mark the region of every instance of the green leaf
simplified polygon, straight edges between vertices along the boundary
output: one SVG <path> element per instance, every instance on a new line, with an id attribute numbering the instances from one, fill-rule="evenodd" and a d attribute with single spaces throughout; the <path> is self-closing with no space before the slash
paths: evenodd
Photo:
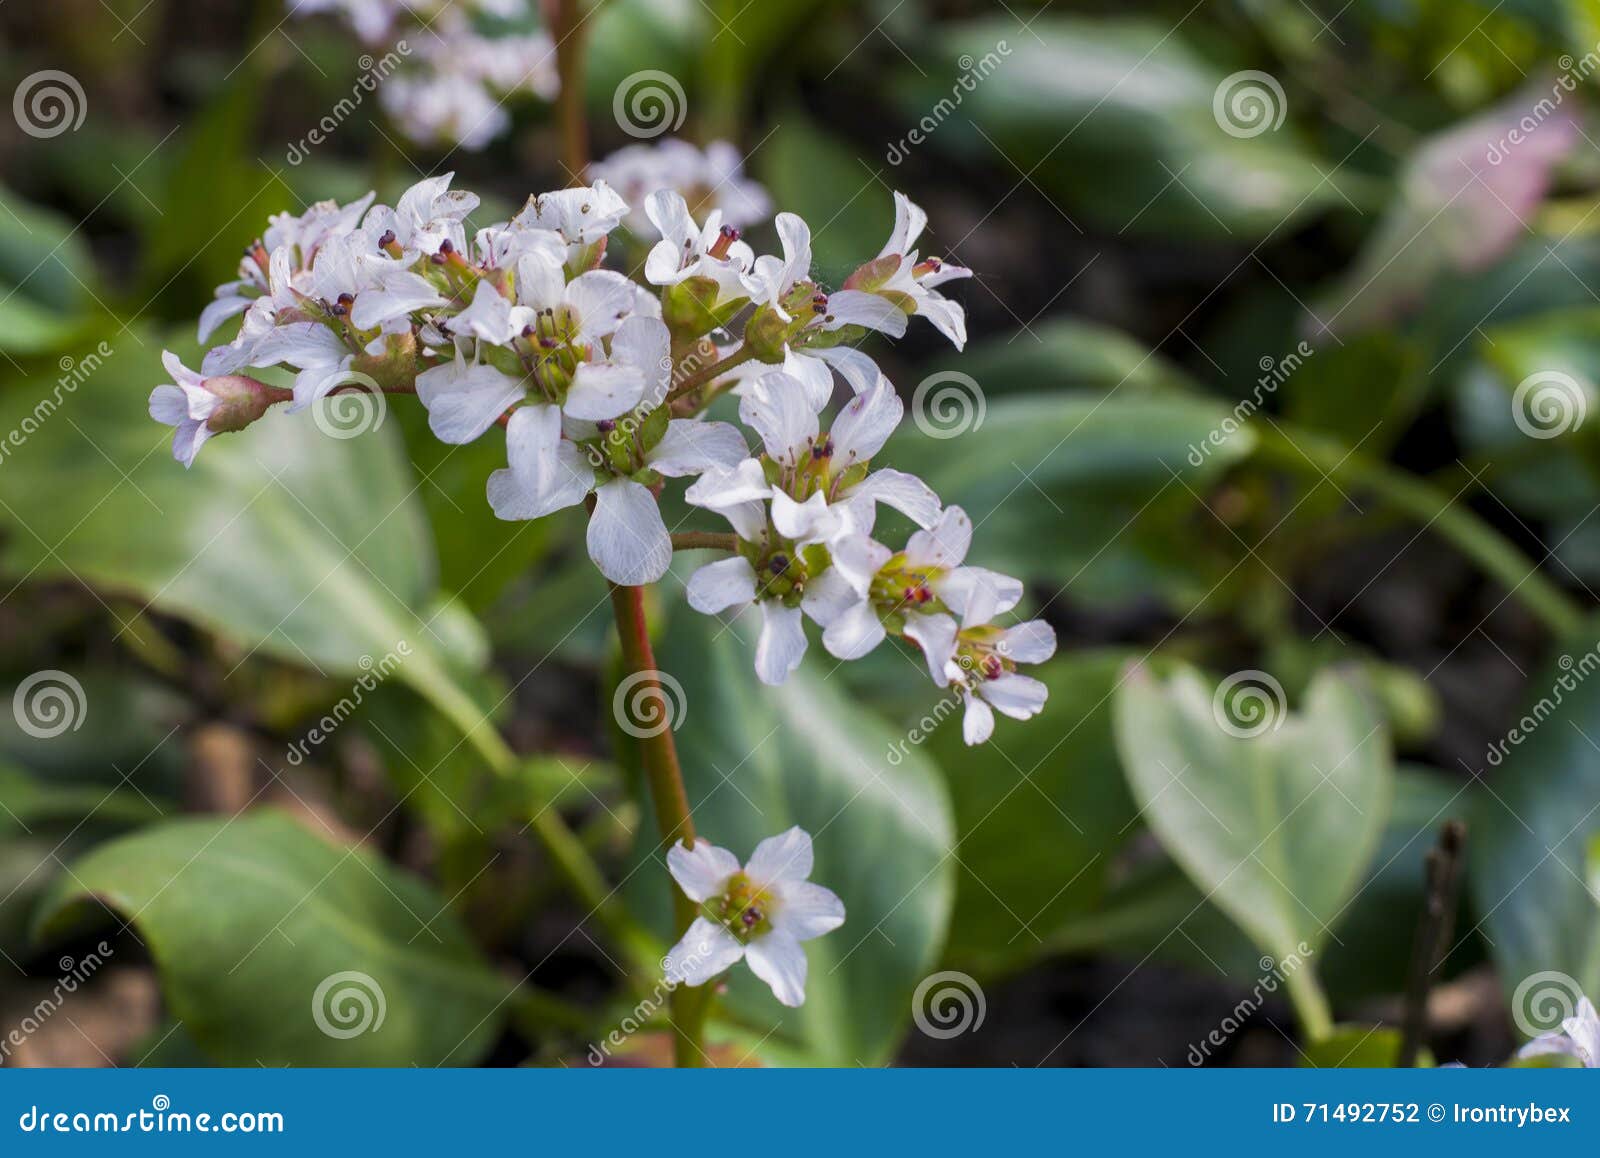
<path id="1" fill-rule="evenodd" d="M 1065 656 L 1030 673 L 1046 683 L 1050 695 L 1042 715 L 1025 725 L 1001 722 L 993 740 L 980 751 L 966 747 L 961 736 L 959 704 L 950 696 L 928 707 L 906 738 L 927 737 L 927 753 L 947 772 L 960 846 L 960 881 L 947 956 L 956 963 L 991 972 L 1036 954 L 1042 941 L 1070 924 L 1078 937 L 1087 935 L 1082 922 L 1093 923 L 1104 895 L 1113 850 L 1137 831 L 1135 809 L 1118 764 L 1112 728 L 1111 698 L 1128 656 L 1120 652 Z"/>
<path id="2" fill-rule="evenodd" d="M 78 227 L 55 213 L 33 206 L 0 187 L 0 351 L 22 355 L 56 349 L 82 330 L 96 277 L 87 244 Z"/>
<path id="3" fill-rule="evenodd" d="M 307 415 L 273 411 L 245 432 L 219 437 L 204 448 L 191 472 L 174 462 L 165 446 L 171 431 L 149 420 L 145 401 L 152 386 L 167 381 L 154 337 L 130 332 L 60 411 L 33 425 L 25 443 L 10 452 L 5 467 L 17 493 L 49 498 L 22 510 L 0 498 L 0 520 L 12 529 L 0 567 L 13 576 L 68 576 L 197 622 L 238 644 L 331 673 L 372 678 L 371 670 L 387 668 L 461 723 L 481 718 L 446 660 L 461 614 L 436 631 L 427 612 L 434 596 L 433 551 L 410 472 L 389 422 L 355 439 L 330 438 Z M 0 428 L 20 428 L 49 382 L 33 380 L 0 397 Z"/>
<path id="4" fill-rule="evenodd" d="M 905 421 L 880 458 L 927 481 L 947 504 L 964 506 L 980 530 L 974 558 L 989 566 L 1020 574 L 1069 576 L 1079 598 L 1121 600 L 1132 590 L 1166 587 L 1177 601 L 1201 598 L 1217 581 L 1202 571 L 1206 553 L 1193 545 L 1215 541 L 1214 525 L 1197 540 L 1193 528 L 1194 497 L 1254 447 L 1253 432 L 1233 425 L 1228 407 L 1207 399 L 1161 394 L 1035 394 L 991 400 L 953 379 L 910 403 L 912 421 Z M 951 391 L 942 419 L 937 390 Z M 965 417 L 955 408 L 966 399 Z"/>
<path id="5" fill-rule="evenodd" d="M 1040 16 L 1023 31 L 1007 16 L 956 23 L 941 30 L 916 70 L 904 70 L 895 82 L 904 135 L 888 152 L 888 157 L 930 148 L 958 154 L 1021 181 L 1021 174 L 1064 202 L 1068 213 L 1083 215 L 1118 231 L 1243 240 L 1293 228 L 1294 222 L 1365 193 L 1360 176 L 1342 171 L 1334 183 L 1288 122 L 1245 135 L 1225 131 L 1212 109 L 1229 71 L 1198 56 L 1181 31 L 1157 20 Z M 1260 86 L 1273 114 L 1287 112 L 1285 96 Z"/>
<path id="6" fill-rule="evenodd" d="M 136 926 L 160 971 L 166 1002 L 193 1038 L 216 1062 L 239 1065 L 468 1065 L 481 1057 L 499 1031 L 508 987 L 487 967 L 444 902 L 428 887 L 365 851 L 328 845 L 282 814 L 258 812 L 230 818 L 195 818 L 167 822 L 101 846 L 74 864 L 43 899 L 36 924 L 40 936 L 68 931 L 75 902 L 97 898 Z"/>
<path id="7" fill-rule="evenodd" d="M 1336 1027 L 1332 1035 L 1318 1042 L 1307 1043 L 1302 1048 L 1301 1066 L 1308 1068 L 1393 1068 L 1397 1061 L 1402 1041 L 1400 1030 L 1391 1028 L 1343 1025 Z M 1419 1052 L 1416 1064 L 1420 1067 L 1432 1067 L 1432 1056 L 1424 1050 Z"/>
<path id="8" fill-rule="evenodd" d="M 1374 708 L 1347 681 L 1325 672 L 1310 684 L 1302 712 L 1288 716 L 1281 706 L 1238 722 L 1226 713 L 1226 702 L 1241 703 L 1225 683 L 1215 697 L 1196 671 L 1185 668 L 1164 685 L 1147 672 L 1135 671 L 1118 692 L 1115 711 L 1118 746 L 1135 797 L 1155 834 L 1192 880 L 1268 954 L 1283 960 L 1303 943 L 1315 952 L 1363 879 L 1389 813 L 1395 782 L 1388 737 Z"/>
<path id="9" fill-rule="evenodd" d="M 106 790 L 97 784 L 58 784 L 38 779 L 19 769 L 0 762 L 0 837 L 11 839 L 32 832 L 36 826 L 60 823 L 77 823 L 91 818 L 97 822 L 112 825 L 132 825 L 156 819 L 164 814 L 163 807 L 133 791 Z"/>
<path id="10" fill-rule="evenodd" d="M 660 665 L 683 689 L 677 744 L 698 834 L 746 859 L 759 841 L 798 824 L 815 837 L 814 879 L 837 893 L 847 909 L 843 927 L 806 945 L 810 964 L 805 1005 L 786 1011 L 742 964 L 731 971 L 728 1002 L 740 1019 L 776 1031 L 775 1038 L 801 1050 L 813 1064 L 880 1064 L 888 1061 L 910 1016 L 912 993 L 938 962 L 954 897 L 955 875 L 950 807 L 937 769 L 915 747 L 895 758 L 893 744 L 902 737 L 863 711 L 825 678 L 826 665 L 800 669 L 780 688 L 766 688 L 754 678 L 752 650 L 742 641 L 757 629 L 749 617 L 727 626 L 684 609 L 674 616 L 656 657 Z M 636 876 L 658 913 L 666 912 L 666 869 L 653 831 L 642 838 L 648 859 Z"/>
<path id="11" fill-rule="evenodd" d="M 1589 887 L 1591 843 L 1600 832 L 1600 815 L 1590 806 L 1600 795 L 1600 681 L 1594 677 L 1597 665 L 1592 636 L 1572 642 L 1560 659 L 1532 675 L 1522 715 L 1509 721 L 1485 753 L 1484 781 L 1475 800 L 1469 838 L 1469 885 L 1506 990 L 1512 994 L 1524 980 L 1549 970 L 1565 974 L 1590 995 L 1600 990 L 1600 903 Z"/>
<path id="12" fill-rule="evenodd" d="M 1178 392 L 1195 389 L 1194 379 L 1181 368 L 1115 327 L 1076 318 L 1059 318 L 1032 327 L 1032 332 L 973 343 L 963 352 L 941 360 L 939 369 L 963 373 L 976 381 L 987 396 L 1071 390 L 1138 393 L 1163 390 Z"/>

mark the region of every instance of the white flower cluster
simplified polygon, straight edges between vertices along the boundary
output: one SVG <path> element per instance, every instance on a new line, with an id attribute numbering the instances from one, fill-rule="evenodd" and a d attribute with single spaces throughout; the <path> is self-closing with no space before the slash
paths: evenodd
<path id="1" fill-rule="evenodd" d="M 772 202 L 764 187 L 744 175 L 742 154 L 727 141 L 713 141 L 703 150 L 682 139 L 666 138 L 658 142 L 628 145 L 589 167 L 589 177 L 606 181 L 634 208 L 623 222 L 634 235 L 646 236 L 652 224 L 644 208 L 650 194 L 664 189 L 681 194 L 691 213 L 702 218 L 715 210 L 721 210 L 721 223 L 743 230 L 768 219 L 772 213 Z"/>
<path id="2" fill-rule="evenodd" d="M 705 614 L 755 604 L 763 617 L 755 668 L 763 682 L 781 683 L 808 648 L 804 619 L 820 625 L 825 648 L 838 659 L 859 659 L 892 633 L 920 646 L 934 682 L 965 699 L 967 742 L 988 740 L 996 711 L 1025 720 L 1043 707 L 1045 686 L 1016 669 L 1051 656 L 1055 637 L 1044 621 L 999 625 L 1024 595 L 1020 581 L 966 563 L 972 521 L 916 477 L 873 462 L 902 419 L 905 406 L 872 359 L 853 345 L 872 331 L 899 336 L 912 316 L 924 316 L 959 347 L 965 340 L 964 312 L 937 287 L 970 271 L 916 253 L 926 216 L 898 193 L 895 229 L 882 251 L 830 294 L 811 275 L 810 229 L 793 213 L 776 216 L 782 254 L 758 256 L 715 209 L 699 224 L 678 192 L 657 189 L 645 198 L 644 212 L 660 235 L 643 268 L 651 289 L 602 266 L 608 236 L 631 208 L 606 182 L 534 196 L 515 217 L 467 233 L 477 196 L 449 189 L 450 175 L 420 181 L 391 208 L 367 198 L 276 216 L 200 320 L 202 342 L 229 316 L 244 315 L 236 338 L 206 353 L 199 375 L 168 359 L 174 382 L 151 395 L 151 414 L 177 427 L 174 452 L 187 465 L 209 434 L 244 427 L 275 401 L 304 409 L 337 389 L 415 391 L 441 441 L 465 444 L 504 424 L 509 465 L 488 478 L 487 500 L 504 520 L 532 519 L 588 502 L 587 553 L 612 583 L 641 586 L 664 577 L 674 548 L 656 499 L 667 479 L 688 479 L 686 501 L 726 519 L 734 533 L 701 537 L 729 553 L 692 574 L 687 600 Z M 920 528 L 899 551 L 872 538 L 879 503 L 898 510 Z M 700 416 L 724 392 L 738 396 L 738 418 L 760 441 L 754 452 L 741 425 Z M 259 384 L 242 371 L 277 366 L 294 371 L 293 391 Z M 825 425 L 838 374 L 855 396 Z"/>
<path id="3" fill-rule="evenodd" d="M 475 17 L 482 16 L 501 21 L 524 21 L 528 15 L 524 0 L 294 0 L 290 9 L 295 16 L 334 11 L 345 19 L 362 42 L 380 48 L 404 40 L 410 65 L 385 81 L 378 95 L 385 112 L 409 138 L 421 144 L 480 149 L 509 129 L 510 117 L 504 102 L 515 95 L 531 95 L 548 102 L 556 97 L 560 86 L 554 43 L 544 30 L 490 33 L 480 31 Z"/>

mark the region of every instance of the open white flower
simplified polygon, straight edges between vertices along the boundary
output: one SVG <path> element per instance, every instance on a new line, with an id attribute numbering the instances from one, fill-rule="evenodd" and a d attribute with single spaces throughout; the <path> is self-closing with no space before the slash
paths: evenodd
<path id="1" fill-rule="evenodd" d="M 457 251 L 465 247 L 464 219 L 479 205 L 479 197 L 469 191 L 448 189 L 454 172 L 421 180 L 407 190 L 392 209 L 385 205 L 375 205 L 361 224 L 376 239 L 388 239 L 397 243 L 406 254 L 437 254 L 443 242 L 449 241 Z"/>
<path id="2" fill-rule="evenodd" d="M 524 207 L 512 220 L 513 225 L 556 231 L 573 247 L 589 246 L 606 237 L 628 213 L 629 205 L 603 180 L 596 180 L 592 186 L 567 189 L 540 194 L 530 198 Z"/>
<path id="3" fill-rule="evenodd" d="M 738 463 L 748 452 L 743 435 L 728 423 L 672 419 L 654 428 L 646 414 L 629 429 L 608 419 L 598 423 L 574 422 L 553 404 L 532 403 L 518 408 L 507 423 L 508 468 L 494 472 L 488 482 L 488 498 L 497 516 L 509 520 L 537 518 L 579 502 L 593 489 L 597 503 L 586 532 L 589 555 L 604 575 L 615 583 L 634 586 L 656 581 L 667 571 L 672 555 L 670 536 L 647 480 L 689 476 Z M 646 398 L 654 401 L 664 394 L 670 369 L 666 356 L 670 340 L 664 325 L 655 319 L 633 317 L 624 322 L 611 339 L 611 360 L 635 373 Z"/>
<path id="4" fill-rule="evenodd" d="M 995 710 L 1016 720 L 1028 720 L 1040 712 L 1048 698 L 1048 687 L 1039 680 L 1016 672 L 1017 663 L 1037 664 L 1048 660 L 1056 650 L 1055 630 L 1040 619 L 1005 628 L 987 624 L 963 629 L 948 614 L 908 615 L 904 633 L 921 647 L 936 685 L 954 687 L 965 701 L 963 736 L 968 746 L 984 743 L 993 735 Z"/>
<path id="5" fill-rule="evenodd" d="M 761 841 L 744 867 L 732 853 L 701 839 L 690 849 L 676 842 L 668 853 L 668 868 L 684 894 L 701 906 L 701 913 L 666 957 L 666 978 L 670 983 L 697 986 L 712 980 L 743 958 L 783 1005 L 796 1008 L 804 1003 L 808 961 L 801 943 L 837 929 L 845 920 L 844 905 L 832 891 L 808 880 L 813 868 L 812 838 L 797 826 L 784 833 Z"/>
<path id="6" fill-rule="evenodd" d="M 896 222 L 890 238 L 876 259 L 857 270 L 845 283 L 845 289 L 862 290 L 882 296 L 895 304 L 907 314 L 924 316 L 960 350 L 966 342 L 965 314 L 961 305 L 946 298 L 935 288 L 950 281 L 973 276 L 970 269 L 934 257 L 919 261 L 915 246 L 927 223 L 927 213 L 901 193 L 895 192 Z"/>
<path id="7" fill-rule="evenodd" d="M 156 421 L 175 427 L 173 457 L 187 468 L 191 467 L 200 448 L 213 434 L 206 424 L 220 400 L 205 387 L 203 376 L 187 368 L 171 352 L 162 352 L 163 363 L 174 383 L 156 387 L 149 397 L 149 414 Z"/>
<path id="8" fill-rule="evenodd" d="M 716 300 L 706 303 L 709 309 L 717 310 L 749 297 L 744 278 L 753 266 L 755 257 L 748 244 L 740 240 L 737 228 L 722 225 L 722 211 L 714 210 L 707 216 L 704 227 L 696 225 L 682 196 L 675 192 L 663 190 L 652 194 L 646 203 L 646 213 L 663 238 L 649 252 L 645 265 L 645 277 L 653 284 L 663 286 L 678 285 L 692 278 L 704 278 L 714 283 L 718 290 Z"/>
<path id="9" fill-rule="evenodd" d="M 1544 1033 L 1522 1047 L 1518 1052 L 1519 1058 L 1551 1054 L 1561 1054 L 1577 1058 L 1585 1068 L 1600 1068 L 1600 1016 L 1588 998 L 1582 997 L 1573 1016 L 1563 1019 L 1561 1030 Z"/>
<path id="10" fill-rule="evenodd" d="M 770 255 L 759 256 L 744 281 L 753 303 L 769 306 L 785 321 L 793 321 L 801 299 L 813 312 L 806 322 L 807 327 L 829 332 L 851 324 L 900 338 L 906 330 L 906 316 L 900 309 L 876 295 L 851 289 L 820 295 L 810 272 L 812 260 L 811 235 L 808 224 L 795 213 L 779 213 L 775 219 L 783 254 L 782 258 Z"/>

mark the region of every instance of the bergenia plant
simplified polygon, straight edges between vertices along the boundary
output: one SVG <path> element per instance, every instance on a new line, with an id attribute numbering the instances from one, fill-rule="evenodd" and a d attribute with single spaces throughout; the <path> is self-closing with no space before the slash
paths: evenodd
<path id="1" fill-rule="evenodd" d="M 829 655 L 848 661 L 867 655 L 891 636 L 920 654 L 934 685 L 964 700 L 967 743 L 987 741 L 998 713 L 1023 720 L 1041 710 L 1046 688 L 1018 668 L 1048 659 L 1056 644 L 1048 624 L 1005 619 L 1024 597 L 1020 581 L 966 562 L 975 527 L 960 507 L 945 507 L 928 484 L 883 460 L 905 410 L 897 391 L 862 344 L 872 334 L 900 336 L 914 316 L 927 319 L 959 348 L 966 341 L 963 309 L 937 288 L 969 271 L 918 250 L 926 215 L 899 193 L 891 239 L 834 291 L 813 272 L 808 224 L 790 212 L 775 216 L 779 253 L 757 253 L 732 222 L 752 220 L 670 188 L 630 189 L 632 201 L 604 182 L 535 195 L 509 220 L 468 226 L 479 199 L 440 176 L 419 181 L 391 207 L 367 198 L 274 217 L 200 320 L 202 342 L 239 322 L 230 340 L 209 349 L 196 373 L 168 354 L 169 382 L 151 393 L 151 416 L 177 428 L 173 454 L 187 466 L 212 436 L 242 429 L 280 403 L 294 411 L 348 390 L 416 396 L 436 437 L 450 444 L 503 436 L 506 466 L 487 478 L 485 500 L 502 520 L 534 520 L 577 506 L 588 510 L 587 553 L 612 587 L 625 663 L 637 676 L 655 673 L 640 589 L 665 577 L 677 549 L 702 553 L 686 584 L 688 605 L 709 615 L 753 607 L 761 623 L 753 678 L 781 685 L 803 660 L 811 621 Z M 670 730 L 640 745 L 678 894 L 679 943 L 666 960 L 667 981 L 693 989 L 744 960 L 786 1006 L 804 1002 L 806 969 L 802 943 L 842 924 L 845 905 L 823 885 L 811 883 L 811 837 L 797 829 L 762 842 L 746 865 L 694 832 Z M 625 221 L 648 222 L 655 236 L 638 280 L 606 266 L 609 235 Z M 688 531 L 668 526 L 658 499 L 672 486 L 709 524 Z M 880 507 L 892 508 L 917 528 L 900 544 L 879 541 Z M 284 386 L 256 377 L 272 367 L 289 376 Z"/>

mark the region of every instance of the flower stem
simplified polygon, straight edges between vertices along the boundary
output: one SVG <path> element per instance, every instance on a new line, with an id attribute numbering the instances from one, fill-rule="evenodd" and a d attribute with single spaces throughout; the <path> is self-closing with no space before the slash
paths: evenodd
<path id="1" fill-rule="evenodd" d="M 739 350 L 725 358 L 688 376 L 669 393 L 665 401 L 669 405 L 684 397 L 700 386 L 714 379 L 734 367 L 749 361 L 755 357 L 755 351 L 745 344 Z"/>
<path id="2" fill-rule="evenodd" d="M 673 551 L 703 549 L 721 550 L 731 552 L 737 550 L 739 540 L 735 534 L 711 532 L 693 531 L 672 533 L 670 537 Z"/>
<path id="3" fill-rule="evenodd" d="M 554 32 L 560 88 L 556 103 L 561 136 L 563 159 L 571 185 L 582 186 L 588 162 L 588 134 L 584 111 L 584 17 L 580 10 L 582 0 L 555 0 Z"/>
<path id="4" fill-rule="evenodd" d="M 671 726 L 661 728 L 658 732 L 639 736 L 642 761 L 664 847 L 680 840 L 691 848 L 696 837 Z M 611 595 L 624 664 L 630 674 L 642 676 L 635 694 L 662 697 L 644 606 L 644 588 L 611 585 Z M 703 1026 L 709 995 L 683 984 L 672 989 L 670 1002 L 676 1064 L 681 1067 L 697 1067 L 704 1063 Z M 698 907 L 675 883 L 672 884 L 675 935 L 681 938 L 695 918 Z"/>
<path id="5" fill-rule="evenodd" d="M 1518 548 L 1454 498 L 1408 473 L 1348 451 L 1341 444 L 1307 431 L 1292 430 L 1280 424 L 1276 427 L 1253 427 L 1260 454 L 1286 468 L 1333 478 L 1371 491 L 1403 513 L 1413 516 L 1439 533 L 1501 583 L 1559 639 L 1574 635 L 1583 622 L 1583 611 L 1574 600 L 1540 572 Z"/>

